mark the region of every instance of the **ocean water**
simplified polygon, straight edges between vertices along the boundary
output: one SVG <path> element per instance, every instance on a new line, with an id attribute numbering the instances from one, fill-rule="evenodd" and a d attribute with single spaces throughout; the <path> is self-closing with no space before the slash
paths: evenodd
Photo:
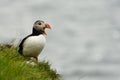
<path id="1" fill-rule="evenodd" d="M 43 51 L 39 56 L 39 60 L 46 60 L 50 62 L 52 66 L 52 68 L 55 68 L 58 72 L 58 73 L 62 74 L 62 80 L 120 80 L 120 25 L 120 0 L 0 0 L 0 42 L 10 42 L 10 41 L 15 39 L 15 43 L 19 43 L 19 39 L 20 40 L 26 36 L 31 33 L 33 24 L 36 20 L 42 20 L 51 24 L 52 28 L 52 30 L 46 30 L 47 34 L 49 34 L 45 37 L 47 38 L 47 43 Z"/>

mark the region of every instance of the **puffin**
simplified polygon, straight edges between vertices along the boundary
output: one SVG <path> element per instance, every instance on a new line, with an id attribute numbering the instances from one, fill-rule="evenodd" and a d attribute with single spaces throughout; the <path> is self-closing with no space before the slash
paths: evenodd
<path id="1" fill-rule="evenodd" d="M 50 24 L 46 23 L 45 22 L 41 20 L 37 20 L 33 25 L 32 34 L 29 35 L 24 38 L 23 39 L 20 43 L 19 46 L 18 51 L 22 56 L 27 57 L 31 57 L 36 59 L 36 61 L 38 61 L 38 57 L 41 52 L 43 49 L 45 45 L 46 41 L 45 35 L 46 36 L 47 35 L 45 31 L 46 28 L 51 29 L 51 28 Z"/>

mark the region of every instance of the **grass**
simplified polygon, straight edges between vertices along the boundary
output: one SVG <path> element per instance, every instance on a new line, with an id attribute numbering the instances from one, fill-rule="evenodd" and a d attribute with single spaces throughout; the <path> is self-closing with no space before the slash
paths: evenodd
<path id="1" fill-rule="evenodd" d="M 26 60 L 27 61 L 29 60 L 25 58 L 17 53 L 17 48 L 13 47 L 14 46 L 7 44 L 3 44 L 5 45 L 0 45 L 0 80 L 58 80 L 60 79 L 60 75 L 58 74 L 57 74 L 56 70 L 54 70 L 50 68 L 50 64 L 48 62 L 42 61 L 44 62 L 40 62 L 35 66 L 31 66 L 26 64 Z"/>

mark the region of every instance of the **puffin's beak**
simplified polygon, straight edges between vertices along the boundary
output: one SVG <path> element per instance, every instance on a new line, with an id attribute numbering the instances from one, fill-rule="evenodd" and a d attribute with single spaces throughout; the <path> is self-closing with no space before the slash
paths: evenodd
<path id="1" fill-rule="evenodd" d="M 51 29 L 51 26 L 47 23 L 45 23 L 45 28 Z"/>

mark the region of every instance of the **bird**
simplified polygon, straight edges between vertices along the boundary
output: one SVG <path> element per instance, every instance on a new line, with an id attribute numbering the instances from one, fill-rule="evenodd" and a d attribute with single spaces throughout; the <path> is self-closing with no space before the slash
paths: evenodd
<path id="1" fill-rule="evenodd" d="M 46 28 L 51 29 L 51 28 L 50 24 L 47 23 L 41 20 L 36 20 L 38 21 L 34 22 L 32 30 L 32 33 L 24 38 L 23 39 L 20 43 L 19 46 L 18 51 L 22 56 L 27 57 L 31 57 L 35 59 L 37 60 L 35 61 L 38 61 L 38 57 L 41 52 L 43 49 L 45 45 L 46 41 L 45 35 L 46 36 L 47 35 L 45 31 Z"/>

